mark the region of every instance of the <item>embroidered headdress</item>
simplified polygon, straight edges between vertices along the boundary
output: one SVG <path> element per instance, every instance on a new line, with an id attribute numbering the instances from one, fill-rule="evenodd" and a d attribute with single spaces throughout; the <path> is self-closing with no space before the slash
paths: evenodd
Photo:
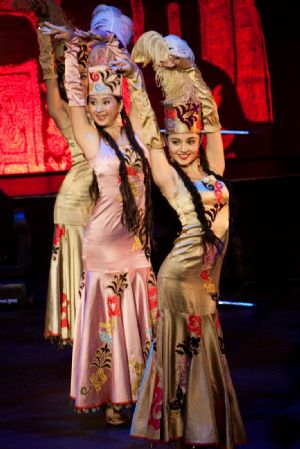
<path id="1" fill-rule="evenodd" d="M 150 62 L 152 62 L 155 73 L 157 85 L 162 88 L 164 96 L 164 115 L 165 129 L 166 133 L 200 133 L 203 127 L 202 119 L 204 108 L 206 120 L 214 123 L 218 123 L 218 115 L 215 106 L 210 106 L 213 104 L 211 91 L 204 81 L 199 70 L 194 63 L 195 58 L 192 50 L 184 40 L 175 35 L 170 35 L 163 38 L 160 34 L 154 31 L 149 31 L 140 36 L 135 45 L 132 52 L 132 57 L 135 62 L 142 63 L 144 67 Z M 184 67 L 163 67 L 161 62 L 169 60 L 171 56 L 180 58 L 184 63 Z"/>
<path id="2" fill-rule="evenodd" d="M 89 58 L 89 66 L 88 70 L 89 76 L 89 95 L 98 94 L 110 94 L 116 96 L 122 96 L 122 77 L 120 73 L 117 73 L 111 70 L 109 63 L 117 59 L 114 50 L 119 51 L 116 47 L 105 44 L 97 44 L 92 49 Z"/>

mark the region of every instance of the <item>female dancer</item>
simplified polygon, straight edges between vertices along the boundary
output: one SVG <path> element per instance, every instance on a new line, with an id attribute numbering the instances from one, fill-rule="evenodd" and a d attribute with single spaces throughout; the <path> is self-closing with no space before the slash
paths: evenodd
<path id="1" fill-rule="evenodd" d="M 48 112 L 67 141 L 72 156 L 72 164 L 61 185 L 57 195 L 54 207 L 54 235 L 49 276 L 47 302 L 45 322 L 45 337 L 62 345 L 73 343 L 76 303 L 82 271 L 82 244 L 83 232 L 88 220 L 93 202 L 89 193 L 89 188 L 92 181 L 92 171 L 82 151 L 74 139 L 67 97 L 64 87 L 64 57 L 63 46 L 60 42 L 52 43 L 50 36 L 43 35 L 39 28 L 37 32 L 39 47 L 39 61 L 43 71 L 43 76 L 46 86 Z M 60 7 L 52 1 L 31 1 L 31 7 L 36 13 L 41 27 L 46 19 L 52 19 L 59 25 L 66 24 L 66 20 Z M 83 89 L 87 90 L 87 45 L 81 45 L 79 55 L 80 78 Z"/>
<path id="2" fill-rule="evenodd" d="M 75 140 L 73 134 L 67 96 L 64 87 L 64 58 L 62 37 L 71 39 L 75 32 L 68 25 L 61 8 L 49 0 L 36 1 L 32 0 L 31 4 L 39 18 L 45 20 L 53 20 L 56 26 L 48 22 L 39 23 L 43 26 L 43 34 L 38 30 L 38 38 L 40 49 L 40 63 L 42 67 L 47 90 L 47 101 L 49 113 L 64 136 L 67 138 L 72 155 L 72 166 L 59 190 L 54 207 L 54 217 L 55 229 L 49 278 L 45 330 L 45 336 L 54 340 L 58 340 L 60 344 L 72 343 L 74 335 L 76 304 L 82 270 L 82 243 L 83 231 L 87 223 L 93 204 L 90 194 L 90 188 L 93 178 L 92 169 L 86 160 L 82 151 Z M 91 32 L 114 33 L 125 48 L 132 37 L 132 21 L 127 17 L 116 7 L 100 4 L 93 10 L 91 24 Z M 87 97 L 87 44 L 80 44 L 80 50 L 78 55 L 81 84 L 84 91 L 84 96 Z M 53 48 L 50 35 L 55 36 L 56 40 L 55 48 Z M 47 29 L 48 36 L 44 34 Z M 90 33 L 81 33 L 87 35 Z"/>
<path id="3" fill-rule="evenodd" d="M 110 65 L 121 54 L 128 59 L 126 50 L 119 48 L 119 41 L 111 34 L 107 43 L 93 46 L 89 58 L 89 83 L 88 110 L 94 122 L 93 127 L 87 116 L 77 60 L 78 46 L 76 39 L 67 43 L 65 84 L 68 96 L 74 134 L 94 172 L 95 182 L 95 205 L 85 233 L 83 248 L 84 273 L 82 278 L 73 349 L 71 395 L 75 400 L 75 407 L 79 410 L 91 410 L 106 404 L 106 421 L 111 424 L 121 424 L 125 421 L 119 407 L 136 402 L 137 392 L 151 343 L 152 324 L 156 316 L 156 286 L 149 258 L 149 240 L 151 224 L 150 191 L 150 169 L 147 157 L 147 150 L 135 134 L 123 105 L 121 75 L 112 72 Z"/>
<path id="4" fill-rule="evenodd" d="M 177 447 L 213 445 L 221 448 L 232 449 L 235 444 L 245 442 L 244 431 L 224 352 L 222 335 L 217 308 L 220 271 L 228 239 L 229 211 L 229 192 L 222 176 L 224 169 L 224 156 L 216 105 L 210 91 L 194 64 L 194 56 L 187 44 L 176 36 L 169 36 L 164 39 L 155 32 L 147 32 L 137 41 L 132 55 L 137 61 L 146 63 L 152 60 L 159 84 L 163 87 L 166 100 L 164 104 L 165 126 L 168 157 L 162 149 L 151 150 L 151 163 L 154 180 L 177 213 L 182 225 L 181 233 L 175 241 L 173 248 L 161 266 L 158 276 L 159 315 L 156 325 L 156 339 L 153 345 L 140 390 L 131 430 L 132 435 L 158 441 L 177 441 Z M 207 139 L 206 152 L 200 151 L 202 122 Z"/>

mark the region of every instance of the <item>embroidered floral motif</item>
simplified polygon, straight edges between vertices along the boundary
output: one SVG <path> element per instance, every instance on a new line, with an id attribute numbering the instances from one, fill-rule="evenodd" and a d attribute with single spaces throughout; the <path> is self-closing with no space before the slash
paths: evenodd
<path id="1" fill-rule="evenodd" d="M 63 225 L 61 226 L 57 224 L 55 224 L 55 229 L 53 241 L 53 245 L 56 246 L 58 245 L 61 238 L 61 237 L 65 235 L 65 226 Z"/>
<path id="2" fill-rule="evenodd" d="M 90 377 L 91 383 L 96 392 L 99 392 L 102 388 L 102 386 L 106 383 L 107 379 L 107 377 L 102 368 L 98 368 Z"/>
<path id="3" fill-rule="evenodd" d="M 142 161 L 140 156 L 130 147 L 126 147 L 124 151 L 124 156 L 128 167 L 127 169 L 128 175 L 136 176 L 142 169 Z"/>
<path id="4" fill-rule="evenodd" d="M 214 190 L 215 196 L 217 200 L 218 203 L 220 203 L 223 195 L 222 194 L 222 183 L 218 180 L 217 179 L 214 185 Z"/>
<path id="5" fill-rule="evenodd" d="M 105 329 L 107 334 L 112 335 L 116 322 L 117 318 L 115 317 L 110 320 L 108 320 L 105 322 L 100 322 L 99 327 Z"/>
<path id="6" fill-rule="evenodd" d="M 156 323 L 158 311 L 158 300 L 157 287 L 155 277 L 153 272 L 151 272 L 148 281 L 148 300 L 152 324 Z"/>
<path id="7" fill-rule="evenodd" d="M 103 386 L 107 381 L 107 376 L 105 373 L 104 369 L 111 370 L 111 363 L 112 355 L 109 346 L 106 344 L 97 349 L 94 355 L 90 366 L 97 369 L 91 374 L 90 379 L 91 383 L 87 386 L 81 387 L 80 392 L 83 396 L 89 394 L 92 389 L 96 390 L 97 392 L 101 390 Z"/>
<path id="8" fill-rule="evenodd" d="M 110 318 L 116 317 L 121 315 L 121 300 L 124 294 L 124 290 L 128 287 L 127 273 L 122 274 L 118 274 L 114 275 L 113 281 L 106 287 L 112 290 L 114 294 L 107 297 L 108 314 Z"/>
<path id="9" fill-rule="evenodd" d="M 65 293 L 62 293 L 61 298 L 61 328 L 65 328 L 69 329 L 70 325 L 68 318 L 68 308 L 70 303 Z"/>
<path id="10" fill-rule="evenodd" d="M 117 294 L 107 297 L 108 311 L 110 318 L 121 315 L 120 298 Z"/>
<path id="11" fill-rule="evenodd" d="M 60 239 L 65 235 L 65 226 L 63 225 L 61 226 L 57 224 L 55 224 L 54 235 L 53 239 L 52 254 L 52 260 L 55 261 L 59 250 Z"/>
<path id="12" fill-rule="evenodd" d="M 156 374 L 154 390 L 153 398 L 152 400 L 150 412 L 150 416 L 148 421 L 148 425 L 153 427 L 155 430 L 159 430 L 160 426 L 160 422 L 162 414 L 162 405 L 163 391 L 161 385 L 159 373 L 157 372 Z"/>
<path id="13" fill-rule="evenodd" d="M 131 248 L 132 253 L 133 252 L 137 250 L 142 249 L 143 247 L 142 243 L 139 237 L 140 236 L 135 235 L 134 238 L 134 242 Z"/>
<path id="14" fill-rule="evenodd" d="M 176 399 L 172 401 L 169 402 L 169 409 L 171 413 L 171 416 L 176 417 L 180 414 L 184 417 L 185 405 L 186 395 L 180 385 L 178 385 L 177 388 L 176 395 Z"/>
<path id="15" fill-rule="evenodd" d="M 198 354 L 198 350 L 200 341 L 200 337 L 195 337 L 187 336 L 186 341 L 185 339 L 182 343 L 178 343 L 176 346 L 175 352 L 182 355 L 186 355 L 192 358 L 194 355 Z"/>
<path id="16" fill-rule="evenodd" d="M 218 292 L 216 286 L 212 280 L 210 274 L 210 270 L 203 270 L 200 274 L 200 278 L 202 279 L 204 288 L 207 290 L 213 300 L 217 302 L 219 297 Z"/>
<path id="17" fill-rule="evenodd" d="M 189 315 L 188 318 L 187 326 L 188 330 L 190 333 L 194 333 L 198 336 L 200 337 L 201 335 L 201 317 L 197 315 Z"/>
<path id="18" fill-rule="evenodd" d="M 139 362 L 135 360 L 129 360 L 128 362 L 130 367 L 132 367 L 131 372 L 132 376 L 131 377 L 131 387 L 133 396 L 136 396 L 140 385 L 144 370 L 145 366 L 144 363 Z"/>

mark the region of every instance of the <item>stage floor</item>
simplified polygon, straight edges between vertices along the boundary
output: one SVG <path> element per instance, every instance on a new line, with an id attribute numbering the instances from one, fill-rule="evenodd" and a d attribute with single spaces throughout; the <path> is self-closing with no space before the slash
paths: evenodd
<path id="1" fill-rule="evenodd" d="M 17 308 L 13 306 L 0 306 L 1 327 L 0 332 L 2 369 L 0 373 L 2 411 L 0 439 L 0 449 L 150 449 L 149 443 L 129 437 L 129 427 L 114 428 L 105 426 L 102 412 L 78 415 L 74 411 L 68 397 L 71 360 L 71 347 L 60 351 L 43 338 L 45 299 L 36 299 L 33 304 Z M 300 322 L 299 283 L 291 282 L 287 285 L 259 288 L 252 285 L 251 298 L 259 304 L 254 308 L 229 308 L 225 305 L 220 308 L 225 341 L 225 348 L 236 388 L 249 442 L 242 447 L 246 449 L 300 449 L 300 393 L 299 389 L 300 367 L 299 349 L 300 343 Z M 167 446 L 157 445 L 158 449 Z"/>

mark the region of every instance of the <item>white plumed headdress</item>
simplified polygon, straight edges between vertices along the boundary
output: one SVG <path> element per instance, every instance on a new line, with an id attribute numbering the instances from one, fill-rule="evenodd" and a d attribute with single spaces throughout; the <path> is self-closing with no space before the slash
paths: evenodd
<path id="1" fill-rule="evenodd" d="M 127 47 L 131 40 L 133 35 L 133 23 L 131 19 L 122 13 L 120 9 L 116 7 L 104 4 L 100 4 L 93 10 L 91 23 L 90 26 L 92 32 L 97 32 L 97 30 L 102 30 L 109 31 L 115 34 L 124 47 Z"/>

